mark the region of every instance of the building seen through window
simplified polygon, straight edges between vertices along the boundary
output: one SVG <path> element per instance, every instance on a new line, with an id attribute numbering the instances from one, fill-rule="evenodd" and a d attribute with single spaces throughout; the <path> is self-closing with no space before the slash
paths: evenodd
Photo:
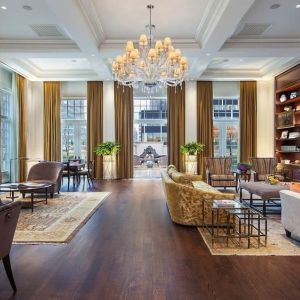
<path id="1" fill-rule="evenodd" d="M 142 174 L 143 169 L 147 170 L 148 174 L 150 170 L 152 170 L 152 174 L 161 167 L 165 167 L 167 163 L 167 100 L 166 89 L 162 89 L 158 93 L 154 93 L 150 96 L 144 93 L 139 89 L 134 90 L 134 132 L 134 159 L 135 177 L 138 177 L 137 173 Z M 159 175 L 159 171 L 157 171 L 157 175 Z"/>
<path id="2" fill-rule="evenodd" d="M 87 99 L 78 99 L 64 98 L 61 102 L 61 131 L 62 159 L 65 160 L 77 158 L 86 159 L 87 153 Z"/>
<path id="3" fill-rule="evenodd" d="M 214 154 L 215 157 L 226 156 L 230 156 L 232 159 L 232 166 L 235 167 L 239 160 L 239 99 L 235 98 L 226 99 L 220 98 L 215 98 L 213 101 L 213 132 Z"/>

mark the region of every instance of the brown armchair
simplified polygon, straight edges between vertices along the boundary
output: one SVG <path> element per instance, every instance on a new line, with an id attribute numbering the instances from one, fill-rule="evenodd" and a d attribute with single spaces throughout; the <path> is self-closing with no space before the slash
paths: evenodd
<path id="1" fill-rule="evenodd" d="M 36 182 L 44 182 L 51 183 L 52 187 L 48 189 L 48 194 L 49 192 L 52 197 L 54 193 L 59 193 L 61 186 L 61 182 L 62 174 L 64 167 L 63 163 L 57 162 L 52 162 L 46 161 L 48 162 L 40 162 L 32 166 L 29 172 L 27 179 L 27 181 Z M 46 190 L 43 189 L 35 191 L 35 193 L 44 193 L 45 191 Z"/>
<path id="2" fill-rule="evenodd" d="M 0 205 L 0 259 L 2 259 L 4 267 L 11 285 L 14 291 L 17 291 L 11 268 L 10 260 L 10 256 L 9 256 L 12 243 L 20 211 L 21 206 L 21 202 L 14 202 L 4 205 Z"/>
<path id="3" fill-rule="evenodd" d="M 237 181 L 235 175 L 232 173 L 231 168 L 232 161 L 230 157 L 219 157 L 215 158 L 209 157 L 211 158 L 205 158 L 206 171 L 208 184 L 214 187 L 234 187 L 237 191 Z"/>
<path id="4" fill-rule="evenodd" d="M 277 166 L 276 158 L 270 157 L 258 158 L 254 157 L 250 157 L 249 160 L 252 165 L 252 169 L 254 173 L 254 181 L 265 181 L 268 174 L 275 174 L 279 179 L 280 180 L 284 180 L 284 176 L 276 171 L 276 164 Z"/>

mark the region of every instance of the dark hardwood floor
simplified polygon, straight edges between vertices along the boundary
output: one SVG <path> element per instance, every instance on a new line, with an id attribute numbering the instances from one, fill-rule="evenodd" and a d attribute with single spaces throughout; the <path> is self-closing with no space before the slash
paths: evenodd
<path id="1" fill-rule="evenodd" d="M 17 294 L 13 295 L 2 265 L 0 265 L 0 299 L 147 299 L 300 299 L 300 257 L 259 257 L 211 256 L 196 228 L 174 225 L 169 217 L 160 180 L 121 180 L 97 182 L 95 190 L 112 192 L 112 194 L 96 212 L 70 243 L 65 245 L 14 245 L 11 254 L 12 266 L 18 290 Z M 84 189 L 80 185 L 79 190 Z"/>

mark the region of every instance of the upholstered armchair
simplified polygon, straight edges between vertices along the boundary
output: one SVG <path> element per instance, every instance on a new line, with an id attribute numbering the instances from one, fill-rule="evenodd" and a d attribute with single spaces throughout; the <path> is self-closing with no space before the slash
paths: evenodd
<path id="1" fill-rule="evenodd" d="M 232 173 L 231 168 L 232 161 L 230 157 L 218 157 L 214 158 L 210 157 L 210 158 L 206 157 L 205 160 L 206 170 L 207 180 L 208 184 L 214 187 L 224 187 L 226 190 L 226 187 L 234 187 L 237 191 L 237 181 L 235 175 Z"/>
<path id="2" fill-rule="evenodd" d="M 10 256 L 9 256 L 12 243 L 20 211 L 21 206 L 21 202 L 14 202 L 4 205 L 0 205 L 0 259 L 2 259 L 4 267 L 11 285 L 14 291 L 17 290 L 13 276 L 11 268 L 10 260 Z"/>
<path id="3" fill-rule="evenodd" d="M 32 166 L 29 172 L 27 179 L 27 181 L 36 182 L 44 182 L 51 183 L 52 187 L 48 189 L 48 194 L 49 192 L 52 197 L 54 193 L 59 193 L 61 186 L 61 180 L 64 167 L 63 163 L 46 161 L 47 162 L 40 162 Z M 35 193 L 44 193 L 45 191 L 46 190 L 43 189 L 35 191 Z"/>
<path id="4" fill-rule="evenodd" d="M 254 181 L 265 181 L 268 174 L 275 174 L 279 179 L 280 180 L 284 180 L 284 176 L 282 176 L 282 174 L 276 172 L 276 168 L 277 162 L 276 164 L 276 159 L 272 157 L 259 158 L 255 157 L 250 157 L 249 160 L 252 165 L 252 170 L 254 174 Z"/>

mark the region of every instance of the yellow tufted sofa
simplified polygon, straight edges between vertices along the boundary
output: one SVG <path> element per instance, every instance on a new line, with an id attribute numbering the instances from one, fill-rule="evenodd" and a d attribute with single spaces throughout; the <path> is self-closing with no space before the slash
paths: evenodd
<path id="1" fill-rule="evenodd" d="M 204 211 L 204 218 L 205 224 L 211 224 L 211 205 L 214 199 L 235 199 L 235 194 L 222 193 L 207 184 L 201 180 L 201 176 L 195 175 L 189 175 L 178 172 L 175 166 L 171 165 L 167 168 L 167 171 L 161 174 L 164 189 L 167 201 L 167 204 L 172 221 L 178 224 L 185 225 L 201 226 L 203 223 L 203 209 Z M 193 186 L 193 181 L 195 186 Z"/>

